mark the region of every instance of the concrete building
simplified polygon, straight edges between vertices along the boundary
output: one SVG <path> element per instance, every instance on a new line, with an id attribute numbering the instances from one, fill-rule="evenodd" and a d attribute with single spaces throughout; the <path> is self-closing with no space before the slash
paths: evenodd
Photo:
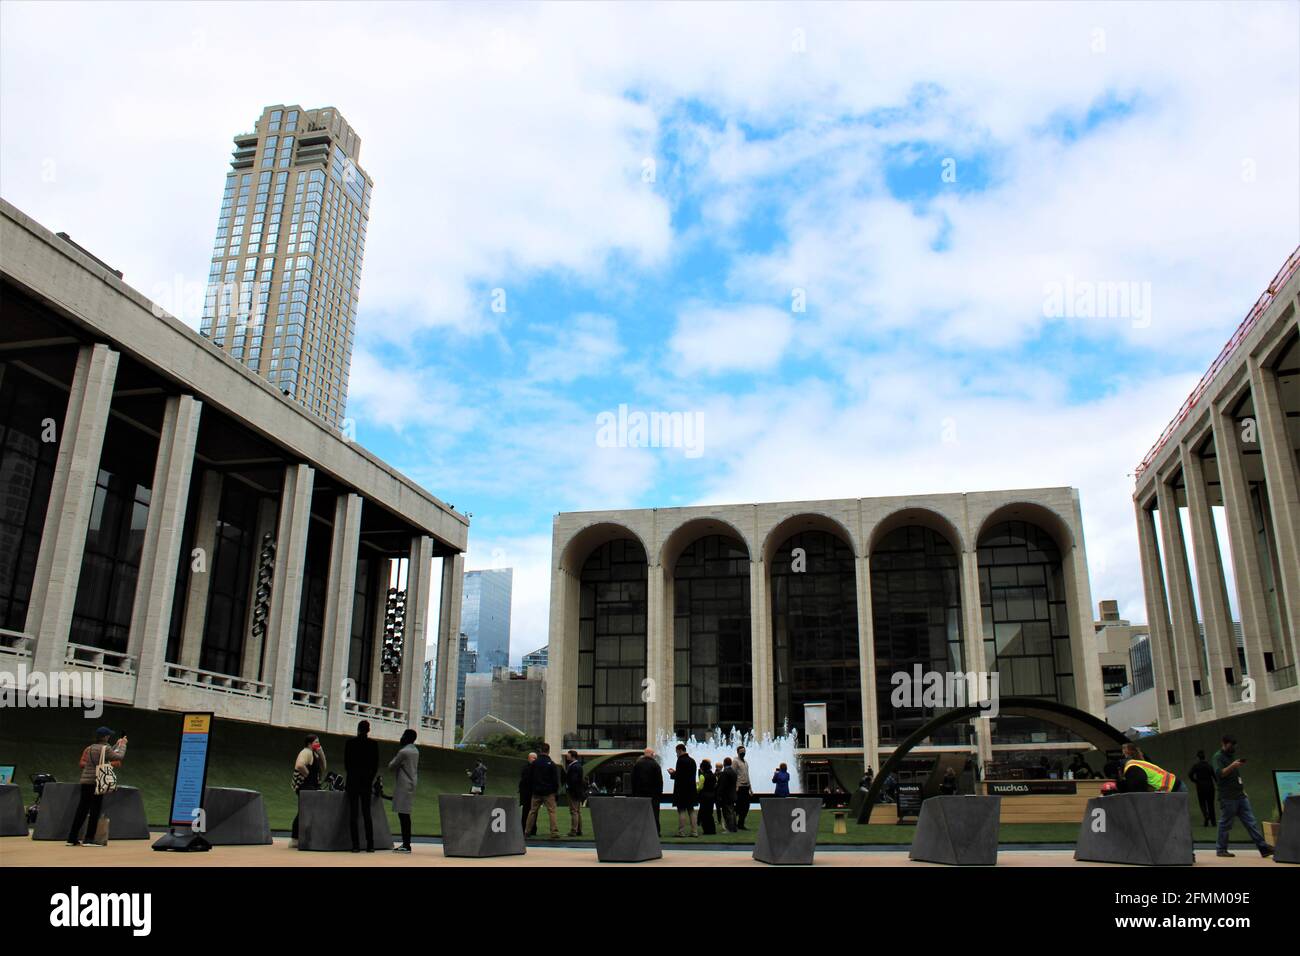
<path id="1" fill-rule="evenodd" d="M 0 200 L 0 513 L 0 670 L 103 674 L 106 701 L 153 710 L 211 710 L 221 717 L 339 733 L 366 716 L 380 738 L 396 738 L 410 721 L 429 743 L 451 743 L 456 668 L 439 677 L 433 717 L 420 716 L 426 634 L 436 633 L 438 660 L 453 660 L 469 521 L 274 388 L 232 356 L 146 300 L 93 257 Z M 382 705 L 385 598 L 396 581 L 405 581 L 406 612 L 396 706 Z M 430 618 L 437 589 L 437 620 Z"/>
<path id="2" fill-rule="evenodd" d="M 778 733 L 785 722 L 801 727 L 806 702 L 827 704 L 827 752 L 861 754 L 872 765 L 934 713 L 923 708 L 896 710 L 890 703 L 891 675 L 918 665 L 932 671 L 997 671 L 1002 695 L 1038 695 L 1103 715 L 1104 707 L 1078 493 L 1069 487 L 1015 491 L 559 514 L 554 519 L 546 735 L 551 742 L 588 750 L 637 749 L 663 731 L 701 736 L 716 727 Z M 977 750 L 985 761 L 999 748 L 1042 739 L 1016 718 L 998 718 L 995 736 L 977 725 L 974 745 L 965 727 L 933 741 L 934 746 Z"/>
<path id="3" fill-rule="evenodd" d="M 1120 617 L 1116 600 L 1102 600 L 1099 605 L 1099 618 L 1095 623 L 1107 722 L 1124 732 L 1135 727 L 1148 727 L 1156 722 L 1154 682 L 1150 666 L 1148 630 L 1145 625 L 1135 625 Z"/>
<path id="4" fill-rule="evenodd" d="M 496 667 L 509 667 L 513 569 L 470 570 L 465 573 L 461 625 L 476 656 L 473 672 L 490 675 Z"/>
<path id="5" fill-rule="evenodd" d="M 522 674 L 513 673 L 506 667 L 497 667 L 489 674 L 469 674 L 466 679 L 464 725 L 467 731 L 489 715 L 510 725 L 526 735 L 541 735 L 544 729 L 545 715 L 545 670 L 533 668 Z"/>
<path id="6" fill-rule="evenodd" d="M 218 219 L 200 331 L 234 358 L 335 427 L 340 426 L 346 405 L 372 180 L 359 165 L 360 138 L 334 108 L 304 110 L 298 105 L 267 106 L 251 132 L 236 135 Z"/>
<path id="7" fill-rule="evenodd" d="M 522 659 L 522 668 L 525 672 L 530 668 L 548 666 L 548 648 L 544 646 L 524 655 Z"/>
<path id="8" fill-rule="evenodd" d="M 1157 691 L 1158 722 L 1162 732 L 1300 699 L 1296 673 L 1300 620 L 1300 334 L 1297 324 L 1300 287 L 1299 249 L 1287 261 L 1138 468 L 1134 498 Z M 1231 607 L 1239 609 L 1241 649 L 1235 636 Z M 1226 570 L 1231 568 L 1236 601 L 1229 600 Z M 1220 539 L 1219 526 L 1226 527 L 1226 543 Z"/>
<path id="9" fill-rule="evenodd" d="M 464 728 L 465 695 L 466 677 L 476 671 L 477 653 L 471 647 L 468 636 L 463 631 L 458 635 L 457 652 L 457 673 L 455 715 L 455 724 Z"/>

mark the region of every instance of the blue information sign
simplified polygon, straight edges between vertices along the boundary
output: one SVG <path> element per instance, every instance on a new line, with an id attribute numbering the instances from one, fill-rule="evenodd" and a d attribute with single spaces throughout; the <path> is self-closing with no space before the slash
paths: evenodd
<path id="1" fill-rule="evenodd" d="M 181 738 L 178 753 L 170 819 L 170 825 L 174 827 L 184 826 L 193 828 L 201 816 L 206 780 L 212 713 L 187 713 L 183 715 Z"/>

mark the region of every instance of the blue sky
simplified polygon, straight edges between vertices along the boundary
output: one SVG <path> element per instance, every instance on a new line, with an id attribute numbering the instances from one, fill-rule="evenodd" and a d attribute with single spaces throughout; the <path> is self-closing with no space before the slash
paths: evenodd
<path id="1" fill-rule="evenodd" d="M 515 566 L 514 658 L 545 642 L 551 519 L 556 511 L 1065 485 L 1081 489 L 1094 600 L 1114 596 L 1129 617 L 1144 621 L 1128 475 L 1300 237 L 1300 21 L 1295 4 L 1019 4 L 327 5 L 314 48 L 348 50 L 351 56 L 283 59 L 293 7 L 175 3 L 136 18 L 121 4 L 6 4 L 0 10 L 0 186 L 6 199 L 115 264 L 138 289 L 194 324 L 232 138 L 273 101 L 338 107 L 363 139 L 361 163 L 375 180 L 349 409 L 361 442 L 473 517 L 469 567 Z M 701 415 L 703 451 L 598 446 L 596 417 L 620 407 Z M 1046 305 L 1049 289 L 1130 283 L 1134 303 L 1122 313 L 1056 314 Z"/>

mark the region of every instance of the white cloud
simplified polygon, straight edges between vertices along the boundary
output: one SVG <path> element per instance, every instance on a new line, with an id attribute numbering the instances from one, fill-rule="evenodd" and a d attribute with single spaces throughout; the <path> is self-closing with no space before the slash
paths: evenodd
<path id="1" fill-rule="evenodd" d="M 795 325 L 792 315 L 770 306 L 758 305 L 723 307 L 709 307 L 696 304 L 685 308 L 678 317 L 676 329 L 669 343 L 677 371 L 683 374 L 741 371 L 753 372 L 771 369 L 779 362 L 791 340 Z"/>

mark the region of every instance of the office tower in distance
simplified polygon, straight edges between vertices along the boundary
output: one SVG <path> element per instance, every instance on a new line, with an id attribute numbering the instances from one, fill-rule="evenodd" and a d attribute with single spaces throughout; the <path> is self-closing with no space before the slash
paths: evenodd
<path id="1" fill-rule="evenodd" d="M 475 673 L 491 674 L 494 667 L 509 667 L 513 569 L 465 571 L 462 608 L 461 627 L 468 636 L 471 647 L 477 651 Z"/>
<path id="2" fill-rule="evenodd" d="M 201 334 L 333 426 L 341 425 L 346 403 L 372 180 L 359 165 L 360 139 L 336 109 L 277 105 L 266 108 L 252 132 L 237 134 L 220 210 L 200 328 Z"/>
<path id="3" fill-rule="evenodd" d="M 548 646 L 545 645 L 529 653 L 524 655 L 522 661 L 522 668 L 525 673 L 530 667 L 535 668 L 543 668 L 547 666 L 548 662 Z"/>

